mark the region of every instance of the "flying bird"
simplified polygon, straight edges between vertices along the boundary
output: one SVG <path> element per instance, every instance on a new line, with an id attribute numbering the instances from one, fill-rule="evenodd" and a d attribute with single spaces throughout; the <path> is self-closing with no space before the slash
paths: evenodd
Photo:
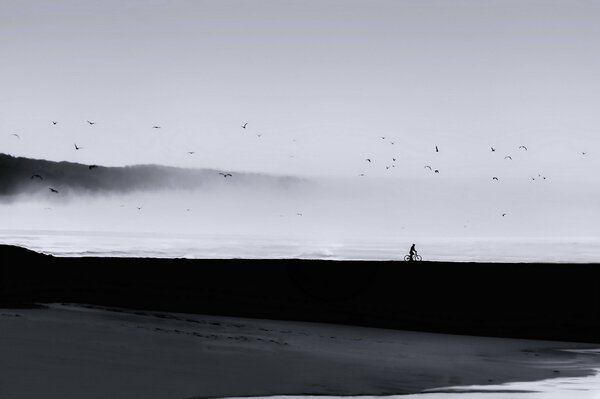
<path id="1" fill-rule="evenodd" d="M 244 129 L 246 129 L 246 127 L 248 123 L 246 123 L 248 122 L 244 123 L 241 127 Z"/>
<path id="2" fill-rule="evenodd" d="M 141 210 L 142 209 L 141 205 L 140 207 L 135 207 L 139 210 Z"/>
<path id="3" fill-rule="evenodd" d="M 261 134 L 260 134 L 255 135 L 259 138 L 263 135 Z"/>
<path id="4" fill-rule="evenodd" d="M 88 120 L 85 121 L 90 125 L 93 125 L 97 122 L 92 122 Z"/>
<path id="5" fill-rule="evenodd" d="M 437 152 L 439 152 L 438 146 L 435 146 L 436 153 Z"/>
<path id="6" fill-rule="evenodd" d="M 436 169 L 434 172 L 434 173 L 439 174 L 439 170 Z"/>
<path id="7" fill-rule="evenodd" d="M 366 175 L 363 173 L 362 173 L 358 175 L 361 176 L 361 177 Z"/>
<path id="8" fill-rule="evenodd" d="M 432 170 L 432 167 L 428 165 L 424 166 L 424 168 L 429 168 L 427 169 Z"/>
<path id="9" fill-rule="evenodd" d="M 53 193 L 59 193 L 59 191 L 51 187 L 49 187 L 49 190 Z"/>
<path id="10" fill-rule="evenodd" d="M 187 152 L 190 156 L 191 155 L 195 154 L 195 151 L 189 151 Z"/>
<path id="11" fill-rule="evenodd" d="M 525 149 L 527 151 L 528 150 L 526 146 L 525 146 L 522 145 L 517 148 L 521 149 Z"/>
<path id="12" fill-rule="evenodd" d="M 495 176 L 491 179 L 498 181 L 499 181 L 498 177 L 495 177 Z"/>
<path id="13" fill-rule="evenodd" d="M 219 174 L 223 176 L 224 178 L 231 177 L 232 177 L 232 174 L 228 173 L 224 173 L 220 172 Z"/>
<path id="14" fill-rule="evenodd" d="M 397 161 L 396 160 L 396 158 L 392 158 L 393 162 Z"/>
<path id="15" fill-rule="evenodd" d="M 15 133 L 10 135 L 17 137 L 19 140 L 20 138 L 21 137 L 17 134 Z"/>
<path id="16" fill-rule="evenodd" d="M 296 213 L 297 216 L 303 216 L 303 214 L 301 213 Z"/>
<path id="17" fill-rule="evenodd" d="M 586 152 L 582 152 L 582 155 L 586 155 L 587 153 Z"/>
<path id="18" fill-rule="evenodd" d="M 512 157 L 510 156 L 505 156 L 504 159 L 508 159 L 512 160 Z"/>
<path id="19" fill-rule="evenodd" d="M 91 170 L 98 167 L 97 165 L 90 165 L 89 164 L 88 169 Z"/>
<path id="20" fill-rule="evenodd" d="M 43 177 L 42 176 L 38 174 L 33 174 L 35 175 L 32 175 L 30 179 L 39 178 L 37 179 L 43 180 Z"/>
<path id="21" fill-rule="evenodd" d="M 54 125 L 57 125 L 59 123 L 56 121 L 52 121 L 53 126 Z"/>
<path id="22" fill-rule="evenodd" d="M 379 137 L 383 140 L 385 140 L 386 137 L 384 136 Z"/>
<path id="23" fill-rule="evenodd" d="M 505 217 L 507 214 L 506 213 L 502 213 L 502 217 Z"/>
<path id="24" fill-rule="evenodd" d="M 497 150 L 495 148 L 491 147 L 490 147 L 492 152 L 495 152 Z"/>
<path id="25" fill-rule="evenodd" d="M 396 143 L 392 141 L 391 140 L 390 144 L 393 145 Z"/>
<path id="26" fill-rule="evenodd" d="M 78 147 L 75 143 L 74 146 L 77 151 L 78 150 L 82 149 L 82 147 Z"/>
<path id="27" fill-rule="evenodd" d="M 161 127 L 162 126 L 158 126 L 156 125 L 151 127 L 154 129 L 160 129 Z"/>
<path id="28" fill-rule="evenodd" d="M 367 160 L 365 161 L 371 162 L 371 159 L 368 158 L 364 160 Z"/>

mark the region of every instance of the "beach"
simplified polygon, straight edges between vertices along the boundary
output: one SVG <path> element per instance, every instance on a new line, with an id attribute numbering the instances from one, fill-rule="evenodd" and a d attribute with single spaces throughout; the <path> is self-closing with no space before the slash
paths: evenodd
<path id="1" fill-rule="evenodd" d="M 548 391 L 556 398 L 592 398 L 598 387 L 600 330 L 599 267 L 595 264 L 548 264 L 302 260 L 298 259 L 173 259 L 109 257 L 57 257 L 6 244 L 0 247 L 0 350 L 1 354 L 0 396 L 10 398 L 118 397 L 171 398 L 239 397 L 284 395 L 367 396 L 424 394 L 435 399 L 460 395 L 501 394 L 507 399 Z"/>
<path id="2" fill-rule="evenodd" d="M 446 387 L 475 386 L 495 386 L 517 381 L 542 381 L 560 378 L 581 379 L 582 384 L 570 386 L 580 395 L 586 392 L 585 378 L 595 375 L 600 363 L 598 354 L 585 349 L 597 349 L 599 345 L 435 334 L 324 324 L 143 311 L 70 304 L 47 304 L 35 309 L 0 309 L 0 346 L 2 370 L 0 374 L 0 396 L 7 398 L 48 398 L 83 397 L 92 399 L 112 397 L 177 398 L 289 395 L 395 395 L 417 393 L 436 388 L 451 393 Z M 480 387 L 462 389 L 467 392 L 481 391 Z M 514 388 L 505 388 L 507 392 L 519 393 Z"/>

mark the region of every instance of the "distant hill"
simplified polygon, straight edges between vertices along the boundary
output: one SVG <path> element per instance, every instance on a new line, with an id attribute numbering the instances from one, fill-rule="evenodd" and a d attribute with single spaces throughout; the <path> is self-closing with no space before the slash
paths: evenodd
<path id="1" fill-rule="evenodd" d="M 93 166 L 63 161 L 59 162 L 0 154 L 0 198 L 22 194 L 48 193 L 51 186 L 62 194 L 77 193 L 125 193 L 133 191 L 141 191 L 179 189 L 199 189 L 210 186 L 217 186 L 222 184 L 276 187 L 284 188 L 291 185 L 299 184 L 303 179 L 287 176 L 278 176 L 253 173 L 226 172 L 233 175 L 225 178 L 219 173 L 224 171 L 213 169 L 188 169 L 156 165 L 136 165 L 120 167 Z"/>

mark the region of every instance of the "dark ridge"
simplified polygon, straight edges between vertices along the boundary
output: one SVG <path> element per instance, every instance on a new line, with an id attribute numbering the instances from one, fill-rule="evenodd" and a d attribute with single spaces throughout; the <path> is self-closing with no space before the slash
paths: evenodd
<path id="1" fill-rule="evenodd" d="M 6 197 L 24 193 L 28 194 L 41 193 L 47 194 L 49 187 L 54 187 L 62 194 L 73 192 L 88 192 L 125 193 L 138 190 L 185 189 L 196 189 L 222 183 L 223 178 L 216 169 L 188 169 L 155 165 L 138 165 L 119 167 L 109 167 L 98 165 L 89 165 L 64 161 L 58 162 L 20 157 L 16 157 L 0 153 L 0 197 Z M 228 179 L 227 184 L 239 184 L 250 183 L 258 185 L 280 186 L 285 187 L 303 181 L 298 178 L 287 176 L 277 176 L 254 173 L 233 173 L 236 178 Z M 41 177 L 32 178 L 33 174 Z"/>
<path id="2" fill-rule="evenodd" d="M 513 264 L 479 263 L 334 261 L 319 260 L 171 259 L 135 258 L 66 258 L 44 255 L 13 246 L 0 246 L 0 306 L 9 307 L 35 303 L 66 302 L 149 310 L 259 318 L 333 323 L 397 329 L 473 335 L 600 343 L 600 264 Z"/>

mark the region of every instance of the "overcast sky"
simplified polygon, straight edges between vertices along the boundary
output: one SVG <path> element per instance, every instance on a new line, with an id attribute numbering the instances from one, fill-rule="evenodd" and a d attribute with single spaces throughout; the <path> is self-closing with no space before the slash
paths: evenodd
<path id="1" fill-rule="evenodd" d="M 481 1 L 477 0 L 345 1 L 226 1 L 62 1 L 1 1 L 0 6 L 0 133 L 1 151 L 15 155 L 113 165 L 148 163 L 294 174 L 352 176 L 362 173 L 379 176 L 421 176 L 424 164 L 433 164 L 449 176 L 496 173 L 501 161 L 491 159 L 490 145 L 498 148 L 497 157 L 516 154 L 529 168 L 525 174 L 549 167 L 575 178 L 591 168 L 577 157 L 584 151 L 600 156 L 600 112 L 600 1 Z M 516 150 L 521 143 L 529 147 L 529 159 Z M 384 168 L 397 158 L 393 173 Z M 76 152 L 74 142 L 84 148 Z M 433 153 L 436 144 L 442 152 Z"/>
<path id="2" fill-rule="evenodd" d="M 472 0 L 338 1 L 318 0 L 110 1 L 0 1 L 0 152 L 29 157 L 114 166 L 147 163 L 232 171 L 234 179 L 220 181 L 222 189 L 187 191 L 69 196 L 61 185 L 59 195 L 43 187 L 59 181 L 24 179 L 41 187 L 40 194 L 0 200 L 0 229 L 63 230 L 242 234 L 317 238 L 336 243 L 346 237 L 407 244 L 428 237 L 492 237 L 600 236 L 600 29 L 600 1 Z M 259 186 L 241 178 L 241 171 L 324 177 L 292 189 Z"/>

